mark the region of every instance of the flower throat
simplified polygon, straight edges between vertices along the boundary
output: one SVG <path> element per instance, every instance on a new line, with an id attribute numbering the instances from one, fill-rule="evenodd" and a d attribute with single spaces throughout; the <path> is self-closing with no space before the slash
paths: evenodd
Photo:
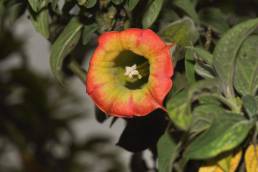
<path id="1" fill-rule="evenodd" d="M 129 89 L 135 90 L 133 89 L 138 89 L 142 88 L 142 86 L 148 82 L 149 74 L 149 68 L 150 66 L 148 60 L 144 57 L 136 54 L 131 51 L 127 50 L 125 50 L 120 53 L 115 60 L 115 67 L 122 68 L 123 70 L 123 74 L 126 81 L 124 86 Z"/>

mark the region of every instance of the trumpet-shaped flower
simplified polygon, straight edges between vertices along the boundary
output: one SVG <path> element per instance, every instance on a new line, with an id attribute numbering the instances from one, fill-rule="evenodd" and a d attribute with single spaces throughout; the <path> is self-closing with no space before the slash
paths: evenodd
<path id="1" fill-rule="evenodd" d="M 171 78 L 173 74 L 173 67 L 170 52 L 170 46 L 166 45 L 154 32 L 148 29 L 129 29 L 119 32 L 107 32 L 101 35 L 98 40 L 98 45 L 90 61 L 86 82 L 86 90 L 98 107 L 103 111 L 113 116 L 123 117 L 142 116 L 146 115 L 158 108 L 164 109 L 162 104 L 165 97 L 171 88 L 172 84 Z"/>

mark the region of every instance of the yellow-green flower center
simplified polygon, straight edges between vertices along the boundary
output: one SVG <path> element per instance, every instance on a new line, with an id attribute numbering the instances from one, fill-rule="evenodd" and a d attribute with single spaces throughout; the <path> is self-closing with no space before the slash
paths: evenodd
<path id="1" fill-rule="evenodd" d="M 144 57 L 134 53 L 132 51 L 126 50 L 120 53 L 116 58 L 114 67 L 116 72 L 114 72 L 120 76 L 117 76 L 121 82 L 126 88 L 131 89 L 140 89 L 148 82 L 149 74 L 149 68 L 150 66 L 148 60 Z"/>

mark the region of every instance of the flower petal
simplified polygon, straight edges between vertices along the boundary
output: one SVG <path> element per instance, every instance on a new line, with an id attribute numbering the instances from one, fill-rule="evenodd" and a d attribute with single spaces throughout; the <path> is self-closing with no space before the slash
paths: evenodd
<path id="1" fill-rule="evenodd" d="M 172 60 L 170 53 L 170 48 L 171 47 L 167 46 L 163 48 L 162 51 L 159 52 L 153 55 L 153 58 L 150 59 L 151 66 L 150 67 L 150 75 L 153 75 L 161 77 L 165 77 L 169 78 L 172 77 L 173 73 L 173 69 Z"/>
<path id="2" fill-rule="evenodd" d="M 108 75 L 107 72 L 107 68 L 99 68 L 95 69 L 94 67 L 90 67 L 92 68 L 88 71 L 86 81 L 86 90 L 88 94 L 91 94 L 94 90 L 96 88 L 106 84 L 109 82 L 111 82 L 113 78 L 112 79 L 112 75 Z"/>
<path id="3" fill-rule="evenodd" d="M 107 113 L 111 113 L 112 111 L 113 104 L 119 94 L 120 90 L 117 88 L 115 88 L 114 84 L 110 83 L 108 84 L 99 85 L 98 87 L 95 87 L 93 92 L 91 92 L 90 96 L 91 96 L 97 106 L 103 111 Z"/>
<path id="4" fill-rule="evenodd" d="M 133 90 L 124 89 L 126 90 L 121 90 L 119 96 L 116 97 L 113 101 L 112 108 L 111 106 L 110 111 L 111 115 L 121 117 L 123 117 L 144 116 L 148 114 L 153 111 L 153 110 L 162 107 L 154 100 L 153 100 L 152 96 L 148 91 L 146 88 L 144 92 L 141 90 Z"/>
<path id="5" fill-rule="evenodd" d="M 130 50 L 137 54 L 141 55 L 145 55 L 138 49 L 138 44 L 139 36 L 140 38 L 143 32 L 143 30 L 142 29 L 132 28 L 130 29 L 125 30 L 121 32 L 120 33 L 120 40 L 124 49 Z"/>
<path id="6" fill-rule="evenodd" d="M 145 29 L 147 30 L 143 30 L 142 34 L 139 38 L 137 44 L 139 49 L 141 50 L 145 57 L 149 59 L 153 54 L 154 53 L 160 52 L 166 45 L 160 38 L 160 37 L 151 30 L 149 29 Z"/>
<path id="7" fill-rule="evenodd" d="M 135 112 L 135 116 L 144 116 L 148 114 L 154 110 L 163 107 L 160 104 L 159 105 L 155 99 L 153 99 L 152 95 L 148 89 L 147 87 L 143 90 L 137 90 L 133 92 L 133 101 L 132 108 L 133 108 Z"/>
<path id="8" fill-rule="evenodd" d="M 88 70 L 86 85 L 87 92 L 92 98 L 98 107 L 105 112 L 111 115 L 121 117 L 144 116 L 158 108 L 163 108 L 162 104 L 165 97 L 171 88 L 172 86 L 171 76 L 173 75 L 173 68 L 169 48 L 154 32 L 148 29 L 147 30 L 137 29 L 128 29 L 121 32 L 109 32 L 102 34 L 98 40 L 99 44 L 94 53 L 90 62 L 90 66 Z M 125 86 L 126 80 L 124 74 L 126 71 L 122 66 L 116 67 L 115 60 L 120 55 L 121 51 L 129 50 L 136 54 L 143 56 L 148 59 L 150 71 L 148 81 L 142 86 L 136 89 L 130 89 Z M 128 58 L 128 61 L 132 60 L 131 56 L 123 56 L 123 58 Z"/>
<path id="9" fill-rule="evenodd" d="M 113 32 L 106 32 L 101 35 L 98 39 L 98 43 L 100 47 L 104 48 L 105 50 L 109 52 L 110 51 L 121 51 L 122 49 L 122 45 L 120 41 L 120 33 L 115 31 L 111 31 Z"/>
<path id="10" fill-rule="evenodd" d="M 170 78 L 163 78 L 155 76 L 150 76 L 149 79 L 150 84 L 149 85 L 149 89 L 154 99 L 161 105 L 166 96 L 170 90 L 172 86 L 172 82 Z"/>

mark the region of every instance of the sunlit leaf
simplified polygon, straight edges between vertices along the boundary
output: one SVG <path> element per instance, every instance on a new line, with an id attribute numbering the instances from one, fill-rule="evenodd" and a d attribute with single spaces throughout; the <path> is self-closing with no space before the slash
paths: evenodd
<path id="1" fill-rule="evenodd" d="M 225 172 L 217 165 L 208 165 L 210 166 L 205 166 L 200 168 L 198 172 Z"/>
<path id="2" fill-rule="evenodd" d="M 246 171 L 249 172 L 257 172 L 258 170 L 258 146 L 256 145 L 250 145 L 247 149 L 245 153 L 245 161 Z"/>
<path id="3" fill-rule="evenodd" d="M 246 137 L 253 125 L 243 117 L 241 115 L 232 113 L 226 113 L 217 114 L 217 116 L 213 121 L 210 128 L 191 142 L 185 153 L 186 156 L 191 159 L 206 159 L 214 157 L 218 155 L 223 152 L 228 151 L 234 148 L 240 144 Z"/>
<path id="4" fill-rule="evenodd" d="M 171 97 L 167 102 L 166 105 L 167 110 L 170 118 L 176 126 L 180 128 L 180 129 L 187 130 L 190 125 L 192 118 L 189 111 L 188 107 L 187 96 L 187 91 L 184 90 L 182 91 L 176 95 Z"/>
<path id="5" fill-rule="evenodd" d="M 206 165 L 199 168 L 199 172 L 235 172 L 238 166 L 241 159 L 242 153 L 242 151 L 240 151 L 233 155 L 230 155 L 222 159 L 217 162 L 213 163 L 209 163 Z"/>
<path id="6" fill-rule="evenodd" d="M 237 152 L 234 156 L 233 154 L 233 157 L 231 159 L 229 168 L 228 169 L 229 172 L 235 172 L 239 165 L 242 155 L 242 151 Z"/>

